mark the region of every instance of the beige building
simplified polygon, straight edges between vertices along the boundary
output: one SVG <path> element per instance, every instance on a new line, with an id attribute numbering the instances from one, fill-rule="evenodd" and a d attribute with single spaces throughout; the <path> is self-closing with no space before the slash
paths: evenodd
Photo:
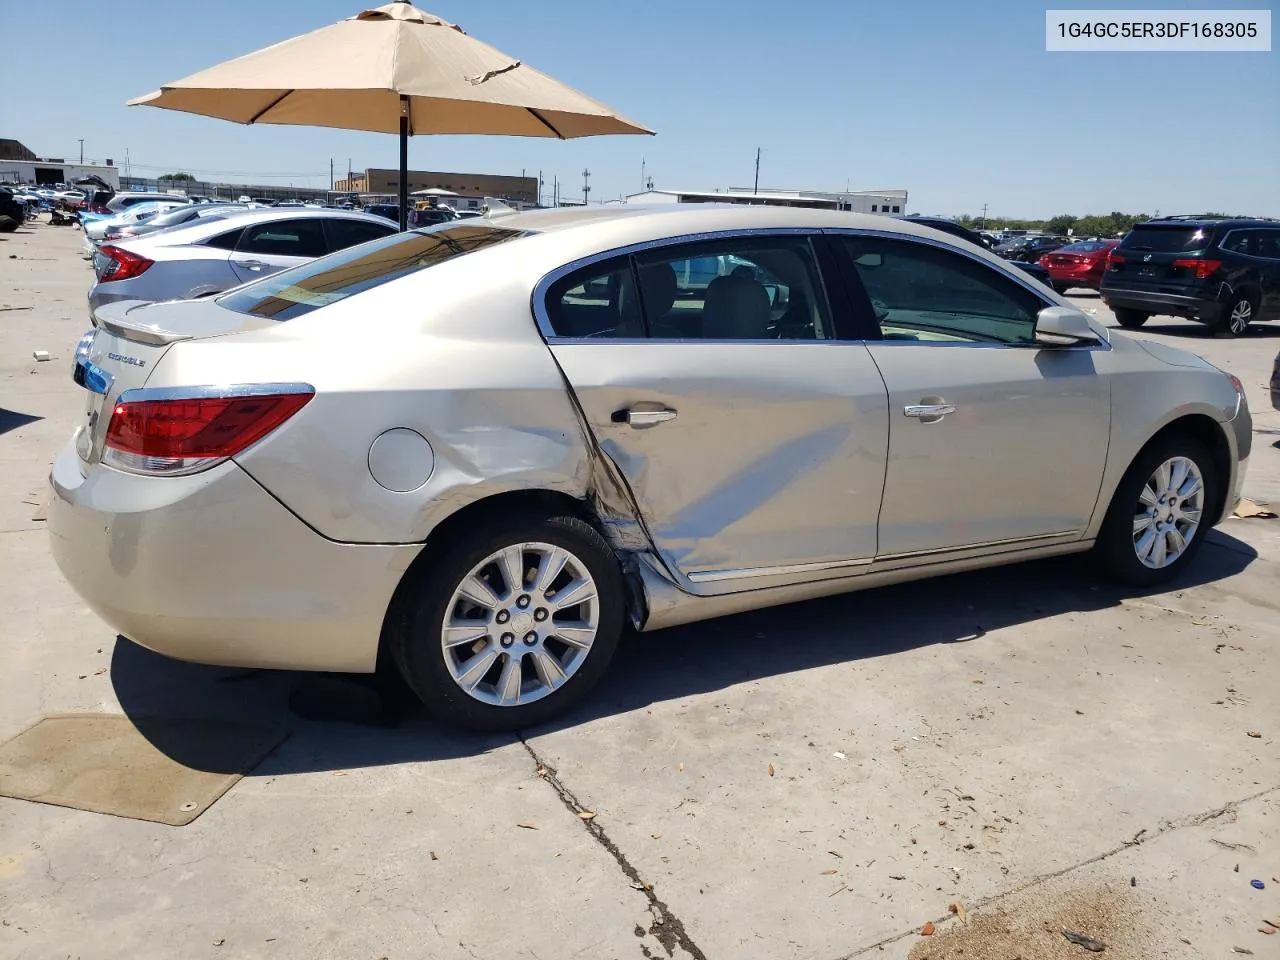
<path id="1" fill-rule="evenodd" d="M 408 175 L 408 189 L 410 193 L 429 188 L 448 190 L 461 196 L 482 198 L 486 196 L 519 200 L 531 203 L 537 203 L 538 182 L 536 177 L 421 171 L 409 170 Z M 334 186 L 335 192 L 369 194 L 395 194 L 399 188 L 399 170 L 370 168 L 347 179 L 339 179 Z"/>

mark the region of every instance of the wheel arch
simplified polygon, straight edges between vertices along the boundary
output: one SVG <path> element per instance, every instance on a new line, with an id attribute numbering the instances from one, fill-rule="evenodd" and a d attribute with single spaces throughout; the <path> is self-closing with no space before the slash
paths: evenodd
<path id="1" fill-rule="evenodd" d="M 1211 526 L 1224 520 L 1231 492 L 1232 464 L 1233 453 L 1223 424 L 1205 413 L 1190 413 L 1181 415 L 1163 425 L 1131 456 L 1105 501 L 1099 506 L 1104 513 L 1115 493 L 1115 489 L 1133 464 L 1148 450 L 1156 444 L 1178 435 L 1190 436 L 1205 446 L 1210 454 L 1217 484 L 1214 494 L 1214 501 L 1210 506 Z"/>
<path id="2" fill-rule="evenodd" d="M 635 572 L 627 550 L 620 546 L 599 508 L 591 500 L 575 497 L 562 491 L 543 489 L 519 489 L 498 492 L 468 503 L 449 515 L 432 529 L 423 544 L 423 548 L 402 575 L 386 611 L 380 636 L 377 658 L 379 672 L 395 669 L 389 659 L 387 637 L 399 617 L 403 617 L 410 587 L 434 561 L 443 545 L 451 542 L 468 530 L 504 517 L 536 515 L 546 517 L 567 515 L 575 517 L 594 528 L 614 549 L 627 591 L 628 615 L 634 626 L 643 623 L 647 615 L 647 604 L 640 578 Z"/>

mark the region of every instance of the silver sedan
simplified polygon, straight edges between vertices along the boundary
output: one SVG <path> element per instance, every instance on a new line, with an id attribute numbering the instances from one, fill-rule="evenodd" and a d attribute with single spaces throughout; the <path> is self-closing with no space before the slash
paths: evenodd
<path id="1" fill-rule="evenodd" d="M 997 257 L 927 228 L 887 218 L 787 209 L 700 206 L 546 211 L 442 225 L 379 239 L 206 300 L 105 306 L 78 349 L 74 378 L 85 388 L 85 417 L 52 469 L 51 546 L 62 571 L 86 602 L 122 635 L 176 658 L 227 665 L 371 672 L 384 653 L 438 717 L 479 729 L 519 728 L 573 705 L 603 674 L 626 624 L 647 631 L 730 613 L 922 577 L 1078 552 L 1121 582 L 1154 585 L 1179 573 L 1237 501 L 1250 448 L 1251 422 L 1240 381 L 1192 354 L 1113 333 Z"/>
<path id="2" fill-rule="evenodd" d="M 397 227 L 383 218 L 334 210 L 292 209 L 243 210 L 222 218 L 204 219 L 144 236 L 100 243 L 91 257 L 97 281 L 88 294 L 91 316 L 104 304 L 128 300 L 158 301 L 208 296 L 348 247 L 394 233 Z"/>

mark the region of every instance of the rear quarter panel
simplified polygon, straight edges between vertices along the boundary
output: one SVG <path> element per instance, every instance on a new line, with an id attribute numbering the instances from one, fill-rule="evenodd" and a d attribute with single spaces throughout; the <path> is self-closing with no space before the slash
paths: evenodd
<path id="1" fill-rule="evenodd" d="M 235 459 L 246 471 L 308 524 L 329 539 L 357 543 L 421 542 L 441 520 L 478 499 L 511 490 L 543 489 L 583 498 L 590 492 L 592 465 L 583 431 L 559 370 L 535 326 L 528 302 L 535 278 L 519 264 L 483 254 L 472 254 L 377 288 L 266 330 L 174 345 L 157 368 L 147 386 L 220 383 L 303 382 L 316 387 L 316 397 L 280 429 Z M 428 440 L 434 453 L 434 469 L 422 486 L 405 494 L 389 491 L 373 480 L 368 463 L 370 446 L 383 431 L 399 427 L 412 429 Z"/>

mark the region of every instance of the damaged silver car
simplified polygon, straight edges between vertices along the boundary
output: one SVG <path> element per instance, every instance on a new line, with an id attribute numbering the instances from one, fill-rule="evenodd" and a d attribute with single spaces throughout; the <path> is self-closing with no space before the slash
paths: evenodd
<path id="1" fill-rule="evenodd" d="M 570 707 L 600 679 L 627 624 L 644 632 L 745 610 L 921 577 L 1077 552 L 1124 581 L 1149 585 L 1176 575 L 1237 501 L 1251 442 L 1250 417 L 1239 381 L 1190 353 L 1117 335 L 995 256 L 924 227 L 880 217 L 792 209 L 698 206 L 547 211 L 450 223 L 372 241 L 202 301 L 107 304 L 78 348 L 73 376 L 85 391 L 84 419 L 52 468 L 52 551 L 69 581 L 106 623 L 142 645 L 178 658 L 225 665 L 367 672 L 388 661 L 439 717 L 477 729 L 519 728 Z"/>

